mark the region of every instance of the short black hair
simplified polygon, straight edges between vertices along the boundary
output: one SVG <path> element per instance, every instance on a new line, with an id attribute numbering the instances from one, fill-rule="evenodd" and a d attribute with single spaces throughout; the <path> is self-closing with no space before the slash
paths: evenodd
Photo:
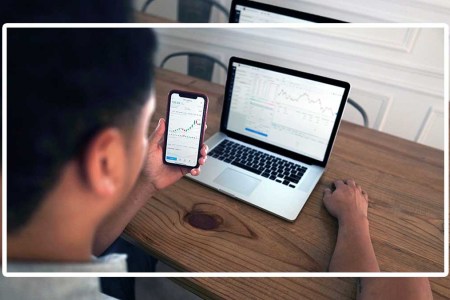
<path id="1" fill-rule="evenodd" d="M 16 231 L 26 224 L 41 202 L 45 194 L 54 184 L 62 167 L 67 161 L 80 155 L 90 140 L 99 130 L 111 126 L 123 126 L 124 116 L 133 123 L 148 100 L 152 85 L 154 65 L 153 61 L 156 48 L 156 37 L 151 29 L 108 28 L 10 28 L 7 32 L 7 132 L 7 218 L 8 232 Z"/>
<path id="2" fill-rule="evenodd" d="M 114 23 L 133 22 L 132 9 L 132 0 L 67 0 L 63 1 L 45 0 L 2 0 L 0 6 L 0 20 L 4 23 L 75 23 Z"/>

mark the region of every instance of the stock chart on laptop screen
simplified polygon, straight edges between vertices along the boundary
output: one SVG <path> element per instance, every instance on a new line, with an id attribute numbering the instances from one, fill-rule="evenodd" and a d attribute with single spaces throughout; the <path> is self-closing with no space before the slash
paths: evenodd
<path id="1" fill-rule="evenodd" d="M 246 136 L 319 160 L 323 160 L 331 135 L 345 89 L 337 86 L 300 77 L 239 63 L 233 63 L 231 75 L 233 82 L 232 86 L 231 101 L 227 129 Z"/>

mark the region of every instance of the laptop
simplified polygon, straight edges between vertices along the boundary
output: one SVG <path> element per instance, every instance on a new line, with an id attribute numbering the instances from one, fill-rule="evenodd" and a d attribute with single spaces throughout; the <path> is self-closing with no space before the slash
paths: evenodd
<path id="1" fill-rule="evenodd" d="M 343 21 L 312 14 L 294 10 L 258 2 L 246 0 L 233 0 L 230 10 L 229 22 L 232 23 L 312 23 L 343 23 Z"/>
<path id="2" fill-rule="evenodd" d="M 230 58 L 220 130 L 205 142 L 210 149 L 208 156 L 208 163 L 203 166 L 200 176 L 187 176 L 193 180 L 287 220 L 294 222 L 323 173 L 327 164 L 338 129 L 351 85 L 347 82 L 237 57 Z"/>

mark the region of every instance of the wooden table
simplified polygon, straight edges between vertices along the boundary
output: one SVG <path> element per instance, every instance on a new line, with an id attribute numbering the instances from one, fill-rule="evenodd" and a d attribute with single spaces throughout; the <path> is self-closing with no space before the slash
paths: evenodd
<path id="1" fill-rule="evenodd" d="M 134 21 L 137 23 L 172 23 L 176 22 L 176 21 L 161 17 L 142 12 L 138 11 L 135 11 L 134 14 Z"/>
<path id="2" fill-rule="evenodd" d="M 173 186 L 156 194 L 136 216 L 125 230 L 125 234 L 152 254 L 180 271 L 203 272 L 267 272 L 276 271 L 280 272 L 326 271 L 336 241 L 337 221 L 326 212 L 322 202 L 322 191 L 334 180 L 340 178 L 354 178 L 368 193 L 370 198 L 369 209 L 370 233 L 381 270 L 389 272 L 442 272 L 444 267 L 443 202 L 444 155 L 441 151 L 343 121 L 327 169 L 296 221 L 290 223 L 186 179 L 181 180 Z M 341 279 L 333 278 L 252 278 L 187 278 L 175 280 L 204 297 L 213 298 L 270 298 L 277 294 L 297 300 L 302 295 L 315 295 L 321 298 L 347 298 L 354 293 L 354 280 L 350 278 Z M 164 70 L 158 70 L 156 74 L 157 108 L 152 124 L 155 128 L 158 118 L 165 115 L 167 92 L 172 89 L 182 89 L 205 92 L 210 98 L 207 138 L 218 130 L 224 90 L 223 86 Z M 208 216 L 218 221 L 214 229 L 204 230 L 191 226 L 188 221 L 191 215 Z M 435 293 L 450 297 L 449 280 L 445 279 L 432 280 Z"/>

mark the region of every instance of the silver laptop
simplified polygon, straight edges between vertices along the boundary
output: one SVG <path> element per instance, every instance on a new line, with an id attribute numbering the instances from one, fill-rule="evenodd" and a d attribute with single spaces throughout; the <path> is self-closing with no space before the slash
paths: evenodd
<path id="1" fill-rule="evenodd" d="M 322 16 L 316 15 L 301 11 L 286 8 L 250 0 L 233 0 L 230 9 L 230 13 L 229 22 L 232 23 L 312 23 L 310 22 L 319 23 L 342 23 L 343 21 Z"/>
<path id="2" fill-rule="evenodd" d="M 190 178 L 230 196 L 245 202 L 290 221 L 295 220 L 323 173 L 327 164 L 341 119 L 350 88 L 347 82 L 240 58 L 231 57 L 229 65 L 220 130 L 205 142 L 210 148 L 208 160 L 199 176 Z"/>

